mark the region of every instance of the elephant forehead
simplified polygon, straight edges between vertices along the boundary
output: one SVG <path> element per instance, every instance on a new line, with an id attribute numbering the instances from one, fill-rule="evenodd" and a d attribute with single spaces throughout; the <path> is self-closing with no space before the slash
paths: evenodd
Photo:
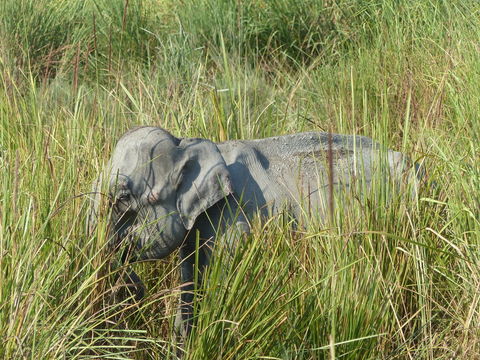
<path id="1" fill-rule="evenodd" d="M 125 138 L 120 140 L 114 150 L 111 160 L 111 175 L 120 174 L 128 176 L 135 174 L 147 174 L 153 171 L 169 170 L 173 164 L 177 150 L 174 142 L 168 138 L 162 137 L 154 139 L 150 136 L 145 138 L 139 137 L 131 138 Z"/>
<path id="2" fill-rule="evenodd" d="M 118 189 L 129 188 L 138 195 L 151 188 L 158 186 L 167 181 L 169 175 L 175 167 L 175 160 L 177 157 L 179 140 L 162 129 L 151 127 L 144 127 L 127 132 L 118 142 L 114 150 L 109 164 L 110 186 Z"/>
<path id="3" fill-rule="evenodd" d="M 159 189 L 165 186 L 169 178 L 167 170 L 159 164 L 144 166 L 136 166 L 132 168 L 118 168 L 114 171 L 111 171 L 109 185 L 111 190 L 118 192 L 125 190 L 130 190 L 135 194 L 140 195 L 146 192 L 151 192 L 154 188 Z"/>
<path id="4" fill-rule="evenodd" d="M 170 152 L 179 144 L 179 140 L 167 132 L 159 128 L 146 127 L 135 130 L 132 130 L 128 132 L 123 136 L 119 140 L 114 151 L 120 153 L 130 151 L 144 152 L 151 155 L 158 152 Z"/>

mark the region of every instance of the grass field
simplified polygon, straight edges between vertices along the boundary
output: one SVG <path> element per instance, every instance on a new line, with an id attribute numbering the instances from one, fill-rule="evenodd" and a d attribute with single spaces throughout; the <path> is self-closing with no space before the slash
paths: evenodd
<path id="1" fill-rule="evenodd" d="M 175 359 L 182 353 L 184 359 L 480 359 L 480 2 L 472 1 L 249 0 L 244 1 L 98 0 L 1 0 L 0 11 L 0 359 Z M 336 205 L 334 220 L 326 224 L 309 224 L 297 233 L 277 218 L 255 227 L 250 240 L 227 262 L 220 252 L 203 291 L 198 292 L 197 326 L 185 347 L 176 343 L 172 328 L 178 294 L 179 276 L 176 254 L 162 261 L 133 265 L 147 285 L 147 297 L 139 303 L 111 301 L 115 286 L 107 272 L 106 223 L 102 218 L 94 235 L 86 233 L 87 195 L 119 136 L 133 125 L 158 125 L 178 136 L 204 137 L 217 141 L 254 138 L 311 130 L 366 135 L 423 163 L 436 188 L 426 185 L 415 200 L 390 202 L 374 197 L 358 208 Z"/>

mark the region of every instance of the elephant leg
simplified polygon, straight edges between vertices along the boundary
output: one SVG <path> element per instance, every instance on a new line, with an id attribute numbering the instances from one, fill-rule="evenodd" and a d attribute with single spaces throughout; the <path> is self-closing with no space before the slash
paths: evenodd
<path id="1" fill-rule="evenodd" d="M 214 243 L 221 243 L 226 246 L 229 253 L 234 253 L 239 241 L 245 237 L 249 232 L 249 225 L 243 213 L 239 211 L 236 202 L 228 203 L 228 204 L 223 201 L 211 208 L 197 219 L 196 228 L 199 233 L 198 240 L 196 231 L 189 232 L 184 244 L 180 250 L 182 291 L 180 298 L 180 302 L 175 323 L 176 334 L 184 338 L 190 333 L 193 324 L 194 300 L 194 291 L 196 287 L 202 283 L 203 275 L 210 262 Z M 215 240 L 219 230 L 223 235 Z"/>
<path id="2" fill-rule="evenodd" d="M 143 283 L 139 277 L 133 270 L 130 269 L 124 273 L 124 280 L 126 285 L 126 289 L 129 295 L 134 295 L 135 301 L 139 301 L 143 299 L 145 295 L 145 287 Z"/>
<path id="3" fill-rule="evenodd" d="M 142 281 L 138 275 L 131 269 L 127 268 L 120 271 L 120 273 L 116 273 L 113 277 L 114 290 L 112 294 L 113 298 L 116 303 L 121 302 L 129 298 L 135 302 L 141 301 L 145 295 L 145 287 Z M 110 271 L 113 271 L 111 267 Z"/>
<path id="4" fill-rule="evenodd" d="M 197 248 L 196 233 L 189 237 L 186 242 L 180 250 L 181 270 L 181 292 L 178 310 L 175 321 L 175 333 L 181 338 L 185 339 L 189 334 L 193 325 L 194 305 L 194 291 L 202 282 L 203 276 L 205 269 L 208 264 L 211 253 L 211 248 L 213 241 L 200 239 Z"/>

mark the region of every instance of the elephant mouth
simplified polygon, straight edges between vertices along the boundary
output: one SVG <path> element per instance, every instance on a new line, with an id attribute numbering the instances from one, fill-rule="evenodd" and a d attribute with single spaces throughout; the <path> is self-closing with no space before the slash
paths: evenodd
<path id="1" fill-rule="evenodd" d="M 141 240 L 139 238 L 138 225 L 131 225 L 129 226 L 123 226 L 115 232 L 109 242 L 109 250 L 114 251 L 118 251 L 121 247 L 130 248 L 136 248 L 138 247 L 137 243 Z"/>
<path id="2" fill-rule="evenodd" d="M 165 234 L 154 226 L 147 226 L 144 224 L 134 224 L 124 228 L 117 233 L 112 244 L 112 250 L 117 251 L 122 249 L 122 261 L 136 261 L 149 258 L 155 255 L 158 251 L 158 244 L 164 242 L 163 235 Z"/>

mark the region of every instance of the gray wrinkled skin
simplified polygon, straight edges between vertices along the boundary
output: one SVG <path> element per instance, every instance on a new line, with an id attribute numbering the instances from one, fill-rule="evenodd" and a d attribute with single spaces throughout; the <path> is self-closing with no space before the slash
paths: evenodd
<path id="1" fill-rule="evenodd" d="M 332 135 L 331 152 L 327 133 L 312 132 L 253 140 L 237 140 L 216 144 L 206 139 L 180 139 L 157 127 L 141 127 L 130 130 L 118 142 L 106 170 L 102 175 L 103 181 L 107 181 L 112 208 L 111 226 L 114 231 L 113 246 L 127 240 L 135 247 L 134 258 L 140 260 L 164 258 L 180 247 L 182 282 L 187 283 L 181 296 L 181 305 L 176 323 L 178 331 L 184 335 L 191 326 L 191 311 L 193 271 L 195 260 L 194 256 L 197 231 L 200 239 L 199 260 L 201 269 L 207 266 L 212 244 L 219 230 L 226 235 L 216 240 L 233 241 L 249 231 L 249 219 L 259 212 L 264 217 L 274 215 L 286 209 L 293 218 L 316 216 L 324 219 L 328 215 L 329 183 L 329 154 L 332 153 L 333 187 L 336 197 L 342 198 L 367 188 L 376 173 L 381 171 L 381 177 L 399 184 L 403 181 L 415 181 L 415 176 L 407 175 L 408 162 L 401 153 L 388 150 L 384 151 L 372 140 L 363 136 Z"/>

